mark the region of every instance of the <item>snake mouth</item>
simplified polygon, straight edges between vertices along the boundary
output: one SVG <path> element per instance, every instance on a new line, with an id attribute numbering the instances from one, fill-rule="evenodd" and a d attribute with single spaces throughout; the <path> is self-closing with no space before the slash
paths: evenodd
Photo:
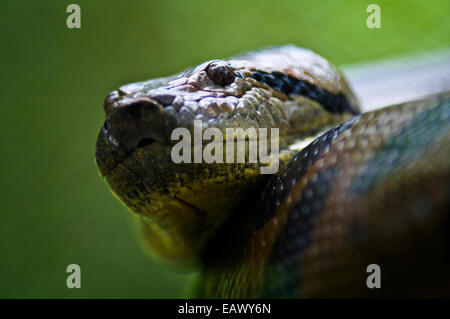
<path id="1" fill-rule="evenodd" d="M 154 143 L 157 143 L 157 141 L 151 138 L 144 138 L 140 140 L 137 145 L 135 149 L 142 148 L 143 148 Z"/>

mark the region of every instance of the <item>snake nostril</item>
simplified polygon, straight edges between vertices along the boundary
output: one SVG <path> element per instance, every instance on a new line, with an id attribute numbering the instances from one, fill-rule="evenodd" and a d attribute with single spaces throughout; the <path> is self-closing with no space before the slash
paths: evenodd
<path id="1" fill-rule="evenodd" d="M 228 85 L 234 82 L 235 76 L 236 76 L 232 67 L 226 63 L 221 61 L 217 61 L 209 64 L 206 71 L 207 71 L 208 77 L 215 83 L 219 85 L 224 86 Z"/>
<path id="2" fill-rule="evenodd" d="M 131 117 L 135 119 L 137 119 L 141 118 L 142 114 L 143 108 L 146 107 L 146 102 L 144 101 L 137 101 L 126 106 L 126 114 Z"/>
<path id="3" fill-rule="evenodd" d="M 157 141 L 163 143 L 165 142 L 162 116 L 163 110 L 163 106 L 155 100 L 148 98 L 136 98 L 134 99 L 123 99 L 112 104 L 107 107 L 106 118 L 104 129 L 108 135 L 112 137 L 129 152 L 138 147 L 145 146 Z"/>

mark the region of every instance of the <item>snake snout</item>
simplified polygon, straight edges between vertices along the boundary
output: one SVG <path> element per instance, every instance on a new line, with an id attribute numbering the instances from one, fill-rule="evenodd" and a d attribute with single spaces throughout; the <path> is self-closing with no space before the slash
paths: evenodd
<path id="1" fill-rule="evenodd" d="M 163 131 L 163 106 L 156 101 L 145 97 L 129 99 L 119 99 L 112 94 L 105 100 L 105 107 L 106 123 L 108 123 L 108 128 L 107 133 L 110 139 L 118 143 L 125 148 L 128 152 L 132 152 L 135 148 L 147 145 L 154 142 L 165 143 Z"/>

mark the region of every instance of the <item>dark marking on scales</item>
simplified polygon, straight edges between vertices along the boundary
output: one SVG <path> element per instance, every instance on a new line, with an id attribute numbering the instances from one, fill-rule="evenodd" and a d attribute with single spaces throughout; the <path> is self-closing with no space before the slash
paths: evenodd
<path id="1" fill-rule="evenodd" d="M 268 85 L 275 90 L 282 92 L 289 96 L 300 95 L 311 99 L 317 102 L 321 105 L 328 111 L 334 113 L 339 113 L 348 112 L 354 115 L 359 113 L 352 106 L 350 102 L 345 95 L 341 93 L 337 94 L 334 94 L 323 89 L 304 80 L 299 79 L 290 75 L 275 71 L 270 73 L 263 71 L 255 71 L 249 76 L 259 82 Z"/>

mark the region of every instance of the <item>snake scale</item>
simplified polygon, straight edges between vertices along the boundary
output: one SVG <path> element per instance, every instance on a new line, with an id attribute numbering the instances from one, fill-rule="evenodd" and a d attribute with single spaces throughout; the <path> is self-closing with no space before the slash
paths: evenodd
<path id="1" fill-rule="evenodd" d="M 209 61 L 174 76 L 125 85 L 109 94 L 104 105 L 106 119 L 97 139 L 96 158 L 99 169 L 114 193 L 131 211 L 145 246 L 157 258 L 176 270 L 200 272 L 193 289 L 193 296 L 208 298 L 315 298 L 370 297 L 450 297 L 450 93 L 443 93 L 361 114 L 357 99 L 341 73 L 323 58 L 308 50 L 292 46 L 282 46 L 263 49 L 227 59 Z M 170 150 L 178 141 L 172 139 L 173 129 L 181 127 L 195 135 L 194 120 L 201 121 L 201 129 L 216 128 L 224 132 L 228 128 L 279 128 L 279 169 L 273 174 L 260 174 L 261 161 L 227 162 L 173 163 Z M 380 265 L 382 288 L 369 289 L 366 283 L 369 264 Z M 225 145 L 225 140 L 214 140 Z"/>

